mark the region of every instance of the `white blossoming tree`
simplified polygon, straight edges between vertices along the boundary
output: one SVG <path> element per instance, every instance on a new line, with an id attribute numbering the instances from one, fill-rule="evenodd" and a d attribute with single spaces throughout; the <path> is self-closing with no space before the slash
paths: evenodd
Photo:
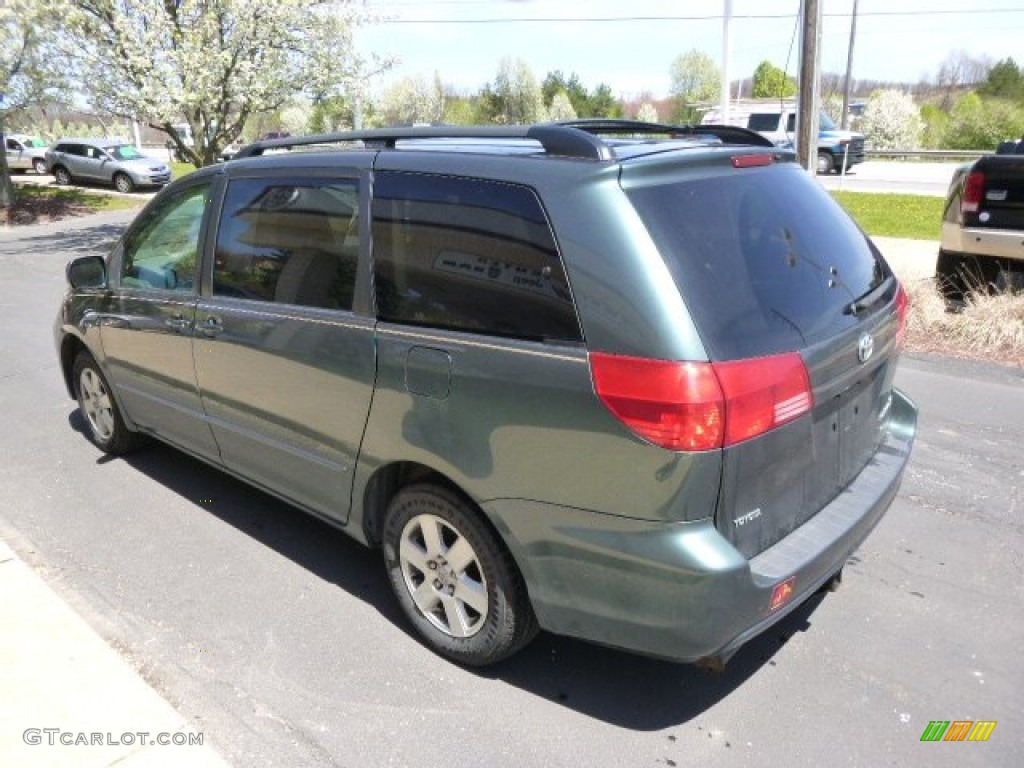
<path id="1" fill-rule="evenodd" d="M 247 119 L 256 113 L 280 110 L 292 103 L 298 94 L 319 98 L 342 89 L 360 75 L 362 63 L 353 48 L 352 29 L 369 19 L 356 0 L 71 0 L 67 22 L 81 84 L 96 108 L 114 114 L 143 121 L 167 134 L 179 155 L 199 166 L 214 163 L 221 149 L 240 135 Z M 188 145 L 172 127 L 183 120 L 189 124 L 194 142 Z"/>
<path id="2" fill-rule="evenodd" d="M 873 92 L 869 98 L 858 127 L 865 134 L 866 140 L 872 149 L 912 149 L 918 146 L 924 125 L 918 108 L 915 104 L 911 95 L 895 89 L 881 89 Z"/>
<path id="3" fill-rule="evenodd" d="M 0 92 L 4 97 L 5 108 L 0 111 L 0 133 L 4 131 L 5 117 L 47 99 L 58 95 L 64 80 L 60 57 L 56 55 L 49 43 L 54 34 L 60 3 L 55 0 L 0 0 Z M 0 208 L 5 208 L 13 204 L 14 191 L 6 161 L 6 154 L 0 146 Z"/>
<path id="4" fill-rule="evenodd" d="M 568 94 L 565 90 L 559 90 L 554 94 L 547 114 L 547 118 L 552 121 L 573 120 L 578 117 Z"/>
<path id="5" fill-rule="evenodd" d="M 384 92 L 377 106 L 377 115 L 381 125 L 394 125 L 424 123 L 430 124 L 443 122 L 445 111 L 445 98 L 443 86 L 436 75 L 432 83 L 421 77 L 405 77 L 391 84 Z"/>
<path id="6" fill-rule="evenodd" d="M 489 83 L 481 93 L 481 114 L 487 121 L 503 124 L 529 124 L 546 120 L 546 114 L 541 87 L 529 66 L 524 60 L 517 58 L 505 57 L 500 62 L 493 86 Z"/>
<path id="7" fill-rule="evenodd" d="M 655 106 L 649 102 L 645 102 L 638 108 L 636 119 L 639 121 L 651 123 L 659 123 L 660 120 L 658 112 Z"/>

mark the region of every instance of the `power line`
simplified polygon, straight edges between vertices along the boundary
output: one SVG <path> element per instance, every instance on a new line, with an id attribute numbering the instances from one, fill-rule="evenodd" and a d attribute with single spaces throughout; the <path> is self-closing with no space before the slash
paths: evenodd
<path id="1" fill-rule="evenodd" d="M 433 19 L 429 18 L 413 19 L 379 19 L 374 23 L 383 25 L 404 24 L 498 24 L 521 23 L 618 23 L 658 21 L 722 21 L 724 17 L 721 13 L 705 15 L 655 15 L 576 17 L 494 17 L 463 19 Z M 923 11 L 888 10 L 860 12 L 858 17 L 903 17 L 914 18 L 943 15 L 948 16 L 958 15 L 969 16 L 1000 14 L 1024 14 L 1024 9 L 973 8 L 969 9 L 943 9 Z M 796 14 L 788 13 L 773 14 L 734 14 L 731 18 L 735 20 L 775 20 L 796 18 Z M 825 18 L 851 18 L 852 14 L 845 12 L 823 13 Z"/>

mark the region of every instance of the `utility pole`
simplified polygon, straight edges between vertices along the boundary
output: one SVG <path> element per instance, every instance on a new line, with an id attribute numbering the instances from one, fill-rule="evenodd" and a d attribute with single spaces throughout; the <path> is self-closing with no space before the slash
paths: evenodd
<path id="1" fill-rule="evenodd" d="M 720 95 L 719 123 L 724 124 L 729 124 L 730 98 L 730 61 L 731 57 L 730 42 L 730 27 L 732 11 L 732 0 L 723 0 L 723 34 L 722 57 L 722 79 Z"/>
<path id="2" fill-rule="evenodd" d="M 848 51 L 848 55 L 844 85 L 844 91 L 841 120 L 841 128 L 844 130 L 848 129 L 849 117 L 848 117 L 852 80 L 851 76 L 854 51 L 858 6 L 858 0 L 853 0 L 853 3 Z"/>
<path id="3" fill-rule="evenodd" d="M 820 126 L 819 105 L 820 37 L 822 10 L 819 0 L 801 0 L 801 41 L 798 106 L 797 113 L 797 152 L 800 163 L 810 174 L 815 174 L 817 166 L 817 140 Z"/>

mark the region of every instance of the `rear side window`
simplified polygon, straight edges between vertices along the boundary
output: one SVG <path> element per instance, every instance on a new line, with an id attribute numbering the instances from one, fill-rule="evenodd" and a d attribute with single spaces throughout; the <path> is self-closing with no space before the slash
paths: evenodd
<path id="1" fill-rule="evenodd" d="M 381 171 L 375 177 L 373 211 L 375 282 L 378 317 L 387 321 L 527 339 L 579 341 L 581 335 L 567 281 L 548 222 L 533 190 L 525 187 L 476 179 Z"/>
<path id="2" fill-rule="evenodd" d="M 713 360 L 740 359 L 796 350 L 851 326 L 858 320 L 844 310 L 881 284 L 890 274 L 876 249 L 846 213 L 796 163 L 756 169 L 746 169 L 693 180 L 647 185 L 626 191 L 659 248 L 695 320 Z"/>
<path id="3" fill-rule="evenodd" d="M 355 179 L 275 179 L 236 179 L 229 183 L 218 230 L 213 276 L 213 295 L 245 298 L 285 304 L 349 310 L 352 306 L 359 250 L 358 183 Z"/>
<path id="4" fill-rule="evenodd" d="M 778 130 L 780 121 L 780 113 L 752 113 L 748 119 L 748 129 L 761 132 L 773 132 Z"/>

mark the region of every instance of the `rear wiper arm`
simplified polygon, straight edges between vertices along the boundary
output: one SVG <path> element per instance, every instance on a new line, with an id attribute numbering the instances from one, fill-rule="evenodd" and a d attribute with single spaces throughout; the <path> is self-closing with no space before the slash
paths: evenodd
<path id="1" fill-rule="evenodd" d="M 844 314 L 849 314 L 856 315 L 861 311 L 877 303 L 886 292 L 890 286 L 891 276 L 877 286 L 853 301 L 844 308 Z"/>

